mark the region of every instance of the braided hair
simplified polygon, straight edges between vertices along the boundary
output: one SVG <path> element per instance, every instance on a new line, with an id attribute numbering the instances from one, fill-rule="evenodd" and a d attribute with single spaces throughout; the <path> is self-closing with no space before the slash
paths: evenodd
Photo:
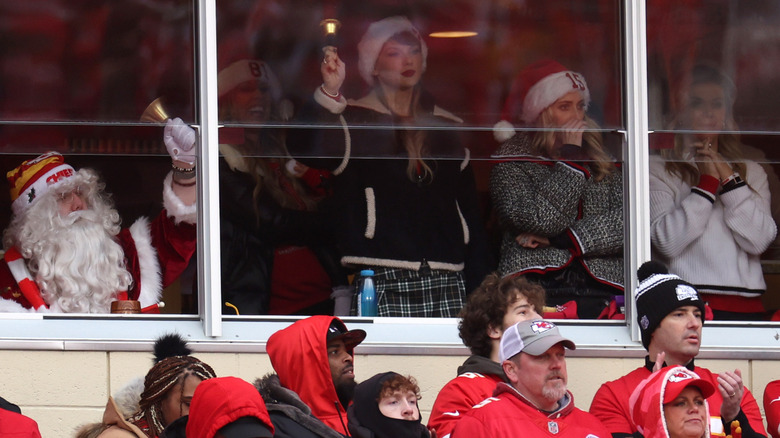
<path id="1" fill-rule="evenodd" d="M 162 433 L 165 427 L 162 409 L 163 402 L 170 392 L 177 384 L 181 383 L 181 392 L 184 387 L 183 382 L 190 376 L 195 376 L 203 380 L 216 377 L 214 370 L 207 364 L 192 356 L 188 355 L 190 350 L 184 346 L 183 350 L 172 350 L 185 355 L 179 355 L 167 357 L 162 357 L 166 354 L 155 349 L 156 363 L 145 376 L 144 387 L 139 403 L 139 410 L 128 419 L 151 437 L 155 437 Z"/>

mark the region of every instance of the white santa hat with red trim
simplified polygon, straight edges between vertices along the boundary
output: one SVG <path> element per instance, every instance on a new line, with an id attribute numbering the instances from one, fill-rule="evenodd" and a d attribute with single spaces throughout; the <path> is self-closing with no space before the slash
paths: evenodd
<path id="1" fill-rule="evenodd" d="M 502 142 L 507 140 L 515 134 L 513 120 L 518 118 L 525 125 L 529 125 L 535 121 L 543 111 L 557 100 L 572 91 L 578 91 L 582 95 L 586 106 L 590 103 L 590 96 L 588 87 L 584 77 L 580 74 L 569 70 L 557 61 L 546 59 L 530 65 L 520 72 L 514 80 L 502 112 L 502 119 L 494 125 L 494 138 L 498 141 Z"/>
<path id="2" fill-rule="evenodd" d="M 265 82 L 268 86 L 273 100 L 278 101 L 281 97 L 282 92 L 280 83 L 276 76 L 270 68 L 264 61 L 255 59 L 244 59 L 235 62 L 221 70 L 218 74 L 218 94 L 220 98 L 243 82 L 254 80 Z"/>
<path id="3" fill-rule="evenodd" d="M 65 163 L 62 155 L 52 151 L 31 160 L 24 161 L 21 165 L 7 173 L 7 177 L 10 187 L 10 196 L 14 215 L 20 215 L 45 193 L 74 175 L 75 171 L 71 166 Z"/>
<path id="4" fill-rule="evenodd" d="M 374 81 L 373 73 L 377 59 L 385 42 L 395 35 L 401 33 L 408 32 L 415 36 L 420 44 L 423 60 L 422 71 L 426 71 L 428 49 L 419 32 L 409 20 L 408 18 L 401 16 L 393 16 L 373 23 L 369 26 L 358 45 L 358 53 L 359 57 L 358 68 L 361 76 L 367 84 L 373 85 Z"/>

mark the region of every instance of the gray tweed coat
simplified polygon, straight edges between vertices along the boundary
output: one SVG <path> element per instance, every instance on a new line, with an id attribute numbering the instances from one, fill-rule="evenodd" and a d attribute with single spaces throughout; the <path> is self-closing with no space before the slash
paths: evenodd
<path id="1" fill-rule="evenodd" d="M 590 176 L 590 171 L 586 163 L 554 160 L 532 155 L 530 147 L 530 137 L 524 133 L 519 133 L 501 145 L 495 157 L 500 161 L 491 172 L 490 193 L 503 233 L 499 270 L 502 275 L 513 275 L 533 272 L 544 273 L 564 268 L 573 263 L 582 263 L 596 280 L 623 289 L 623 189 L 621 173 L 619 169 L 597 183 Z M 519 233 L 531 233 L 550 238 L 564 233 L 571 239 L 572 249 L 561 249 L 550 246 L 545 248 L 527 249 L 516 243 L 515 238 Z"/>

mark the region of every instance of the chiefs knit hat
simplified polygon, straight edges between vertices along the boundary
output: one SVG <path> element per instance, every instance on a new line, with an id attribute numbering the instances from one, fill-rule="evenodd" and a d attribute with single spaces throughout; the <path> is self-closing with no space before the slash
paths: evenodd
<path id="1" fill-rule="evenodd" d="M 418 31 L 406 17 L 400 16 L 394 16 L 372 23 L 368 28 L 358 45 L 358 68 L 361 76 L 367 84 L 373 85 L 374 81 L 373 73 L 377 59 L 385 42 L 395 35 L 404 32 L 408 32 L 415 36 L 420 44 L 423 59 L 422 72 L 426 70 L 428 48 Z"/>
<path id="2" fill-rule="evenodd" d="M 251 59 L 245 59 L 234 62 L 227 67 L 221 70 L 218 75 L 218 94 L 220 98 L 240 84 L 250 80 L 256 80 L 265 82 L 268 86 L 273 100 L 278 101 L 281 97 L 282 92 L 280 83 L 275 75 L 267 64 L 261 60 Z"/>
<path id="3" fill-rule="evenodd" d="M 62 155 L 56 152 L 48 152 L 36 158 L 25 161 L 18 167 L 7 173 L 7 177 L 10 187 L 10 196 L 14 215 L 20 215 L 41 196 L 52 188 L 75 174 L 74 168 L 65 163 Z"/>
<path id="4" fill-rule="evenodd" d="M 584 77 L 580 74 L 569 70 L 561 64 L 554 60 L 544 59 L 528 66 L 519 73 L 514 80 L 503 109 L 501 119 L 494 127 L 494 136 L 497 141 L 505 141 L 514 135 L 514 122 L 518 117 L 525 125 L 529 125 L 535 121 L 543 111 L 557 100 L 572 91 L 579 91 L 583 98 L 586 106 L 590 103 L 590 96 L 588 87 Z"/>
<path id="5" fill-rule="evenodd" d="M 503 334 L 500 343 L 499 360 L 502 362 L 522 352 L 535 356 L 541 355 L 554 345 L 562 342 L 565 347 L 571 350 L 577 349 L 575 344 L 570 340 L 560 335 L 558 328 L 554 323 L 543 320 L 531 320 L 519 322 L 508 328 Z"/>
<path id="6" fill-rule="evenodd" d="M 643 264 L 638 271 L 638 277 L 640 281 L 636 294 L 637 318 L 639 325 L 644 348 L 648 349 L 652 334 L 664 318 L 670 313 L 682 306 L 696 306 L 702 313 L 702 322 L 704 321 L 705 303 L 700 299 L 697 291 L 691 284 L 686 282 L 676 275 L 668 273 L 667 268 L 662 264 L 654 261 L 650 261 Z"/>

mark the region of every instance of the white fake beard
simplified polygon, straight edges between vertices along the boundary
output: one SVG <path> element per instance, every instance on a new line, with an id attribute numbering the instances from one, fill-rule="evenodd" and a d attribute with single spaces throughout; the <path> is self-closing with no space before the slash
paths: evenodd
<path id="1" fill-rule="evenodd" d="M 118 292 L 127 290 L 133 281 L 124 264 L 124 251 L 111 233 L 103 227 L 108 222 L 93 210 L 74 212 L 65 217 L 56 216 L 50 230 L 44 230 L 34 244 L 27 246 L 32 248 L 30 270 L 41 290 L 42 296 L 52 311 L 70 313 L 110 313 L 110 303 L 115 300 Z M 103 210 L 108 214 L 112 212 Z"/>

